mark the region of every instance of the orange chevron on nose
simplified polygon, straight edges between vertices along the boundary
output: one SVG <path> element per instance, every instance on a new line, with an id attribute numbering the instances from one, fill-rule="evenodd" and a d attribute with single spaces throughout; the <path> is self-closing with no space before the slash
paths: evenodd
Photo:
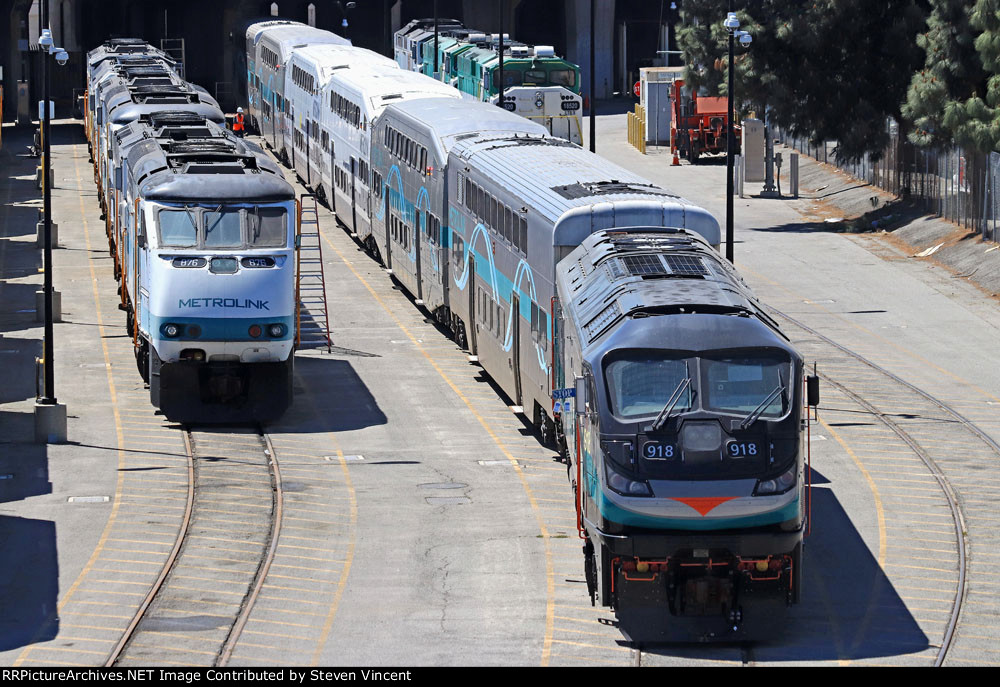
<path id="1" fill-rule="evenodd" d="M 733 500 L 738 497 L 686 497 L 682 498 L 673 498 L 671 499 L 687 505 L 697 511 L 700 515 L 704 516 L 723 503 Z"/>

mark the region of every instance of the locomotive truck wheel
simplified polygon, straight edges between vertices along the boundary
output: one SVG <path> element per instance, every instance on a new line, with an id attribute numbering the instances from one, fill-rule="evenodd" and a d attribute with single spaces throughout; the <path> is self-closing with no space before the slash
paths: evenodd
<path id="1" fill-rule="evenodd" d="M 796 546 L 792 553 L 792 592 L 790 600 L 792 604 L 800 602 L 801 595 L 802 573 L 802 562 L 803 542 L 799 542 Z"/>

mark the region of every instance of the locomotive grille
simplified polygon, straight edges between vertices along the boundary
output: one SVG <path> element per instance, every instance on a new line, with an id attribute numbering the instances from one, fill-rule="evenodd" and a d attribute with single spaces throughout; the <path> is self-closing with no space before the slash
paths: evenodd
<path id="1" fill-rule="evenodd" d="M 587 334 L 589 341 L 593 341 L 615 321 L 621 314 L 621 309 L 617 301 L 615 301 L 593 318 L 584 328 Z"/>

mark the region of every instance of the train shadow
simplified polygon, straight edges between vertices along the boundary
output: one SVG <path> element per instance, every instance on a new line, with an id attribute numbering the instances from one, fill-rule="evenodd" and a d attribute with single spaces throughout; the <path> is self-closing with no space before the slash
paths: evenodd
<path id="1" fill-rule="evenodd" d="M 350 431 L 388 423 L 376 400 L 349 361 L 321 355 L 299 355 L 295 361 L 295 400 L 291 408 L 273 427 L 276 431 L 292 433 L 309 433 Z"/>
<path id="2" fill-rule="evenodd" d="M 750 638 L 755 664 L 794 661 L 846 661 L 898 656 L 926 651 L 930 645 L 927 637 L 882 569 L 832 490 L 814 485 L 828 483 L 821 475 L 814 480 L 812 512 L 815 525 L 806 542 L 803 557 L 804 582 L 801 603 L 791 608 L 782 607 L 763 618 L 772 629 L 770 636 Z M 709 644 L 699 648 L 689 644 L 665 644 L 643 643 L 644 653 L 675 657 L 693 657 L 692 651 L 702 658 L 714 657 L 731 644 Z M 620 628 L 626 637 L 642 636 L 646 628 L 630 626 L 627 618 L 620 620 Z"/>
<path id="3" fill-rule="evenodd" d="M 55 522 L 7 516 L 0 516 L 0 544 L 6 553 L 5 564 L 0 567 L 0 608 L 4 609 L 0 617 L 0 653 L 55 638 L 59 627 L 57 612 L 58 578 L 58 561 L 56 551 Z M 17 552 L 16 558 L 9 552 Z"/>

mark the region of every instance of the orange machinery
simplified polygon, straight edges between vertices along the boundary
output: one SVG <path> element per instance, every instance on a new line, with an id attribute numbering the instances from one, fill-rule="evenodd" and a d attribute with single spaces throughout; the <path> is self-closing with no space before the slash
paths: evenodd
<path id="1" fill-rule="evenodd" d="M 699 96 L 694 89 L 684 89 L 684 80 L 676 80 L 673 85 L 673 113 L 671 126 L 672 148 L 694 163 L 704 154 L 725 154 L 728 116 L 727 98 Z M 734 127 L 736 146 L 733 154 L 738 154 L 741 140 L 741 128 L 737 123 Z"/>

